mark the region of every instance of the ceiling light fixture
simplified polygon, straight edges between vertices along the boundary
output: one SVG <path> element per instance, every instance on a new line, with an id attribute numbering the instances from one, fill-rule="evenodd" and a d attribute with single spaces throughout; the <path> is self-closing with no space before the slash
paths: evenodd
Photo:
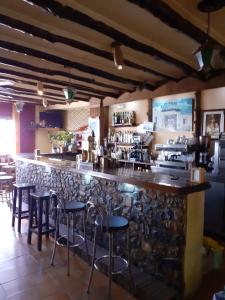
<path id="1" fill-rule="evenodd" d="M 199 71 L 203 71 L 205 73 L 205 77 L 207 78 L 212 70 L 215 69 L 219 69 L 223 67 L 224 67 L 223 57 L 221 51 L 221 50 L 218 46 L 214 45 L 209 41 L 210 37 L 209 32 L 210 34 L 210 13 L 219 9 L 223 7 L 221 2 L 219 6 L 214 4 L 217 1 L 207 0 L 202 0 L 198 5 L 198 9 L 203 12 L 207 12 L 208 16 L 207 17 L 207 25 L 206 38 L 205 42 L 198 47 L 193 53 L 196 59 L 199 66 Z"/>
<path id="2" fill-rule="evenodd" d="M 69 105 L 70 104 L 74 101 L 76 93 L 76 89 L 72 87 L 68 87 L 70 86 L 67 87 L 63 89 L 64 95 L 66 99 L 66 101 Z"/>
<path id="3" fill-rule="evenodd" d="M 16 111 L 19 113 L 23 111 L 24 103 L 25 102 L 20 101 L 16 101 L 15 103 Z"/>
<path id="4" fill-rule="evenodd" d="M 122 70 L 124 63 L 123 54 L 121 50 L 121 44 L 117 42 L 113 42 L 115 43 L 112 43 L 113 55 L 114 63 L 116 67 L 120 70 Z"/>
<path id="5" fill-rule="evenodd" d="M 37 91 L 38 95 L 42 96 L 44 94 L 44 90 L 43 83 L 39 81 L 37 83 Z"/>
<path id="6" fill-rule="evenodd" d="M 67 87 L 63 89 L 63 91 L 66 101 L 67 104 L 71 104 L 72 102 L 76 101 L 75 98 L 76 94 L 76 90 L 75 88 L 71 86 L 71 76 L 69 76 L 69 82 Z M 68 71 L 70 75 L 71 73 L 71 69 L 70 67 L 66 67 L 64 68 L 68 68 Z"/>

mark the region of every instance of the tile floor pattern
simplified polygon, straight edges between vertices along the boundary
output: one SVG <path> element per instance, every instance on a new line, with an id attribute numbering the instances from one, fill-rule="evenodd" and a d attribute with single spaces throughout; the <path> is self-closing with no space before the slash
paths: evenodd
<path id="1" fill-rule="evenodd" d="M 99 272 L 95 272 L 90 296 L 86 294 L 86 290 L 89 273 L 89 266 L 83 261 L 76 256 L 71 256 L 71 277 L 66 276 L 65 251 L 63 248 L 58 249 L 55 260 L 55 265 L 53 268 L 50 264 L 51 253 L 54 242 L 50 239 L 48 240 L 43 237 L 43 247 L 42 252 L 37 251 L 36 247 L 35 234 L 31 245 L 27 245 L 27 222 L 23 220 L 21 234 L 19 234 L 11 226 L 11 215 L 8 206 L 4 203 L 0 203 L 0 300 L 6 299 L 9 300 L 107 300 L 108 278 Z M 126 291 L 114 283 L 112 286 L 112 298 L 118 300 L 133 300 L 135 299 Z"/>

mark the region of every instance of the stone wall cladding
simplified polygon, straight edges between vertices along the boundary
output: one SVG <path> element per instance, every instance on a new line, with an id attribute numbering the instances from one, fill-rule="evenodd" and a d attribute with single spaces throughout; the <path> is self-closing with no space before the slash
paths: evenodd
<path id="1" fill-rule="evenodd" d="M 124 183 L 119 183 L 86 175 L 82 175 L 77 173 L 39 165 L 21 161 L 17 161 L 16 166 L 16 174 L 17 182 L 28 182 L 36 185 L 37 190 L 47 190 L 52 189 L 56 191 L 60 200 L 65 201 L 75 200 L 84 202 L 91 201 L 107 207 L 111 206 L 118 215 L 122 215 L 128 218 L 130 222 L 131 255 L 133 264 L 144 271 L 152 274 L 162 276 L 170 282 L 179 286 L 183 286 L 183 260 L 185 241 L 185 224 L 186 216 L 185 197 L 167 194 L 154 190 L 148 190 Z M 116 238 L 121 240 L 116 252 L 124 254 L 125 235 L 120 233 Z M 102 246 L 107 248 L 108 242 L 106 237 L 102 238 L 98 241 Z M 92 238 L 93 225 L 89 225 L 88 234 L 89 238 Z"/>

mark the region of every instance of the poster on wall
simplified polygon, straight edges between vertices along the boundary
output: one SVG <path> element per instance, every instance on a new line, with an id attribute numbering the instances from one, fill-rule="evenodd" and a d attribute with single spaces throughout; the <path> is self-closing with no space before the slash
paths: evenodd
<path id="1" fill-rule="evenodd" d="M 192 131 L 193 98 L 182 98 L 181 99 L 163 100 L 157 99 L 153 99 L 152 104 L 152 119 L 154 123 L 155 127 L 155 131 L 171 131 L 175 132 L 178 131 Z"/>

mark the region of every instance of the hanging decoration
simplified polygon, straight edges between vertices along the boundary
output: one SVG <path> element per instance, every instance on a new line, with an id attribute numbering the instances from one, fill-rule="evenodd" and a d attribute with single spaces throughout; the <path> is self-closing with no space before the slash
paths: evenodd
<path id="1" fill-rule="evenodd" d="M 25 102 L 20 101 L 16 101 L 15 103 L 16 111 L 19 113 L 23 111 L 24 103 Z"/>

